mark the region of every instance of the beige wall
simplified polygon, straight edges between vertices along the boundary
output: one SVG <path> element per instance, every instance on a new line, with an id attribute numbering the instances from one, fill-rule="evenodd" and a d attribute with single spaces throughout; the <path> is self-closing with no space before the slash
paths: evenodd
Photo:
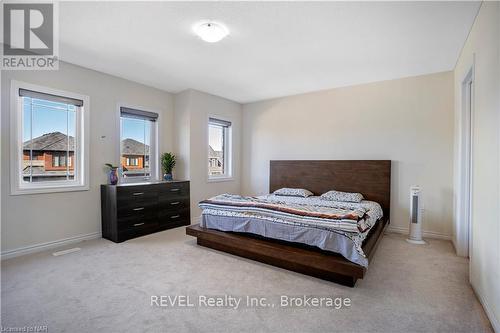
<path id="1" fill-rule="evenodd" d="M 462 100 L 461 87 L 464 78 L 474 63 L 473 137 L 472 141 L 473 149 L 472 157 L 473 161 L 472 212 L 472 244 L 470 266 L 470 281 L 484 306 L 495 329 L 500 332 L 500 197 L 499 193 L 500 179 L 500 146 L 499 142 L 500 126 L 500 2 L 483 2 L 482 6 L 477 17 L 457 63 L 455 71 L 455 105 L 456 151 L 455 171 L 458 178 L 458 143 L 460 139 L 460 128 Z M 456 179 L 456 189 L 458 189 L 458 179 Z"/>
<path id="2" fill-rule="evenodd" d="M 187 90 L 174 95 L 174 147 L 176 158 L 176 166 L 173 172 L 176 179 L 189 179 L 190 175 L 190 137 L 191 129 L 190 131 L 191 105 L 191 90 Z"/>
<path id="3" fill-rule="evenodd" d="M 160 111 L 160 152 L 173 150 L 173 96 L 169 93 L 74 65 L 61 63 L 59 71 L 2 71 L 1 88 L 2 101 L 1 106 L 1 178 L 2 222 L 1 226 L 2 254 L 6 251 L 69 238 L 97 234 L 101 232 L 100 199 L 99 185 L 107 182 L 104 163 L 109 162 L 118 164 L 117 147 L 119 143 L 118 123 L 119 119 L 117 108 L 118 102 Z M 90 97 L 90 179 L 90 191 L 11 196 L 9 184 L 9 135 L 10 83 L 12 79 L 86 95 Z"/>
<path id="4" fill-rule="evenodd" d="M 202 211 L 198 208 L 198 202 L 221 193 L 228 193 L 239 194 L 241 190 L 241 176 L 240 172 L 242 116 L 241 105 L 237 103 L 223 98 L 193 90 L 188 90 L 175 95 L 175 121 L 176 125 L 175 133 L 178 143 L 176 152 L 181 158 L 179 172 L 185 177 L 191 179 L 191 207 L 192 221 L 197 221 Z M 232 137 L 233 175 L 232 179 L 223 181 L 208 181 L 208 120 L 210 116 L 227 120 L 232 122 L 233 133 Z M 188 138 L 189 142 L 181 142 Z"/>
<path id="5" fill-rule="evenodd" d="M 411 185 L 416 184 L 422 186 L 424 209 L 423 229 L 434 236 L 451 237 L 452 228 L 453 115 L 453 72 L 436 74 L 361 85 L 293 96 L 248 104 L 243 106 L 243 142 L 242 193 L 250 195 L 266 193 L 268 189 L 269 161 L 275 159 L 389 159 L 393 161 L 391 200 L 391 225 L 401 231 L 408 229 L 409 217 L 409 190 Z"/>

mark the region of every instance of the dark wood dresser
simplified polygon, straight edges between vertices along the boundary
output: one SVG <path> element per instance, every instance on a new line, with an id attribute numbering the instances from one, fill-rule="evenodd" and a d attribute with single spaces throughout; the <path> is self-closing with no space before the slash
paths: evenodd
<path id="1" fill-rule="evenodd" d="M 190 224 L 190 185 L 188 181 L 174 181 L 170 182 L 156 182 L 135 184 L 101 185 L 102 237 L 115 242 L 121 242 L 129 239 L 159 231 Z"/>

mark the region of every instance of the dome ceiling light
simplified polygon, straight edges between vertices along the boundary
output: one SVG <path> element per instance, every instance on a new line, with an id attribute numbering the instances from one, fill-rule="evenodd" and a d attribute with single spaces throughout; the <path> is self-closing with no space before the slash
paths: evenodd
<path id="1" fill-rule="evenodd" d="M 213 43 L 218 42 L 224 38 L 229 34 L 229 31 L 223 24 L 210 21 L 211 22 L 205 22 L 198 24 L 194 27 L 194 31 L 202 40 L 206 42 Z"/>

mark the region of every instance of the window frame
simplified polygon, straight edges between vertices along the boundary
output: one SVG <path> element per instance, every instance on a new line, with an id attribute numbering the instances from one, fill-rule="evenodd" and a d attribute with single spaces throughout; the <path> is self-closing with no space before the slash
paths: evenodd
<path id="1" fill-rule="evenodd" d="M 230 181 L 234 181 L 233 158 L 233 126 L 233 122 L 230 118 L 223 116 L 211 114 L 207 116 L 206 131 L 206 171 L 207 183 Z M 209 164 L 209 157 L 210 129 L 211 119 L 217 120 L 230 123 L 223 132 L 224 161 L 225 166 L 224 174 L 220 175 L 210 175 L 209 173 L 210 169 Z"/>
<path id="2" fill-rule="evenodd" d="M 131 109 L 153 113 L 157 113 L 158 117 L 154 123 L 152 139 L 154 140 L 154 145 L 150 144 L 150 162 L 149 166 L 150 170 L 150 177 L 141 176 L 125 178 L 121 175 L 119 175 L 118 184 L 135 183 L 141 183 L 160 180 L 160 141 L 160 133 L 159 129 L 162 128 L 162 121 L 161 112 L 146 107 L 128 104 L 129 103 L 118 103 L 116 108 L 117 112 L 117 120 L 116 125 L 118 136 L 118 141 L 115 160 L 117 165 L 121 168 L 121 137 L 122 133 L 121 126 L 121 108 Z"/>
<path id="3" fill-rule="evenodd" d="M 20 81 L 11 80 L 10 117 L 10 171 L 11 195 L 37 194 L 48 193 L 78 191 L 84 191 L 89 190 L 89 127 L 90 99 L 88 96 L 76 93 L 52 88 Z M 76 143 L 74 156 L 75 158 L 75 168 L 78 164 L 78 172 L 75 172 L 75 179 L 70 181 L 69 180 L 45 182 L 27 183 L 22 181 L 23 127 L 23 102 L 22 98 L 19 94 L 19 89 L 24 89 L 51 95 L 66 97 L 83 101 L 83 106 L 77 108 L 76 115 L 76 126 L 75 139 Z"/>

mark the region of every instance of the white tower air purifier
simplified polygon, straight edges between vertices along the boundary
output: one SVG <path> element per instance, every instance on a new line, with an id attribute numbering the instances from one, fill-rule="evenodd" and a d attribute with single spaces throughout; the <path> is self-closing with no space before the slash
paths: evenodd
<path id="1" fill-rule="evenodd" d="M 421 193 L 419 186 L 412 186 L 410 189 L 410 219 L 409 238 L 406 240 L 410 243 L 415 244 L 427 244 L 422 238 L 422 220 L 421 197 L 420 199 Z"/>

